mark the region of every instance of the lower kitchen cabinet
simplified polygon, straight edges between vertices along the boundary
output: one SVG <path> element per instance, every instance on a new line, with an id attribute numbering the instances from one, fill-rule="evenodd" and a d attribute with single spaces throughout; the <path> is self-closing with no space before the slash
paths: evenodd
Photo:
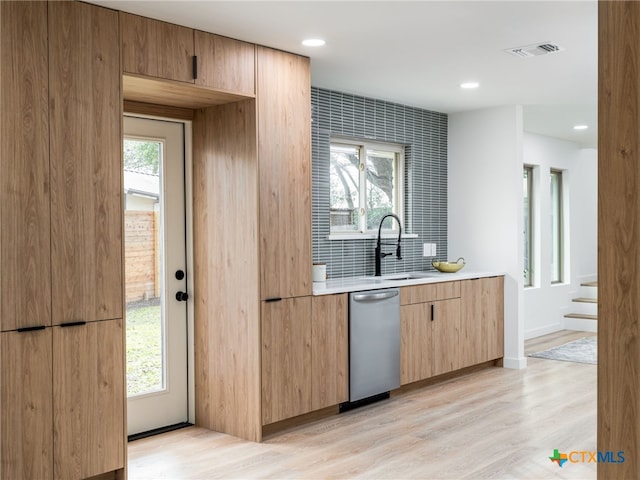
<path id="1" fill-rule="evenodd" d="M 68 327 L 53 327 L 53 383 L 54 479 L 68 480 L 83 479 L 124 467 L 125 434 L 124 429 L 125 396 L 124 375 L 124 341 L 122 320 L 109 320 Z"/>
<path id="2" fill-rule="evenodd" d="M 421 380 L 452 371 L 460 368 L 459 351 L 460 305 L 460 298 L 407 305 L 401 306 L 401 385 Z"/>
<path id="3" fill-rule="evenodd" d="M 124 468 L 125 433 L 124 428 L 124 341 L 122 320 L 109 320 L 64 327 L 51 327 L 40 330 L 3 332 L 0 345 L 2 362 L 0 381 L 2 409 L 0 478 L 10 480 L 21 478 L 78 480 Z"/>
<path id="4" fill-rule="evenodd" d="M 348 305 L 348 294 L 343 294 L 312 297 L 311 333 L 311 343 L 312 363 L 311 367 L 312 387 L 312 410 L 317 410 L 347 401 L 349 396 Z"/>
<path id="5" fill-rule="evenodd" d="M 433 362 L 432 375 L 434 376 L 460 369 L 460 347 L 459 343 L 460 319 L 460 298 L 453 299 L 434 302 L 433 315 L 431 323 L 432 329 L 432 346 Z"/>
<path id="6" fill-rule="evenodd" d="M 1 353 L 0 389 L 1 419 L 1 451 L 0 478 L 4 480 L 27 479 L 51 479 L 53 475 L 52 390 L 52 328 L 21 332 L 15 331 L 1 333 L 0 345 Z"/>
<path id="7" fill-rule="evenodd" d="M 266 425 L 344 402 L 348 400 L 348 294 L 312 297 L 297 297 L 262 303 L 262 424 Z"/>
<path id="8" fill-rule="evenodd" d="M 311 297 L 298 297 L 262 302 L 261 309 L 262 353 L 262 424 L 265 425 L 309 412 L 311 407 Z"/>
<path id="9" fill-rule="evenodd" d="M 418 303 L 409 305 L 401 306 L 400 310 L 401 326 L 401 381 L 402 385 L 428 378 L 432 375 L 432 332 L 430 317 L 430 310 L 431 304 L 425 303 Z"/>
<path id="10" fill-rule="evenodd" d="M 461 363 L 460 368 L 504 357 L 504 276 L 492 277 L 461 281 L 461 298 L 462 302 L 461 315 Z"/>

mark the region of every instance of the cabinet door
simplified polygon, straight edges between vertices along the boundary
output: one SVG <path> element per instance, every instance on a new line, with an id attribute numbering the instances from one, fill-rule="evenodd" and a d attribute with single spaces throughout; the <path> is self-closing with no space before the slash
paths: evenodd
<path id="1" fill-rule="evenodd" d="M 194 45 L 193 30 L 188 28 L 131 14 L 120 12 L 120 23 L 122 31 L 122 63 L 124 72 L 166 79 L 193 83 L 193 67 Z"/>
<path id="2" fill-rule="evenodd" d="M 449 372 L 460 368 L 460 343 L 459 339 L 460 319 L 460 298 L 445 300 L 433 303 L 433 321 L 430 322 L 432 327 L 432 348 L 433 362 L 432 375 L 434 376 Z"/>
<path id="3" fill-rule="evenodd" d="M 50 128 L 51 219 L 52 317 L 54 324 L 69 322 L 122 318 L 122 206 L 121 153 L 122 149 L 121 120 L 122 108 L 120 64 L 118 45 L 118 17 L 115 11 L 78 2 L 49 2 Z"/>
<path id="4" fill-rule="evenodd" d="M 310 75 L 308 58 L 258 46 L 257 53 L 258 154 L 259 161 L 261 288 L 261 299 L 303 296 L 311 294 L 311 166 L 310 143 Z"/>
<path id="5" fill-rule="evenodd" d="M 4 331 L 25 327 L 51 324 L 49 181 L 48 62 L 47 37 L 47 2 L 0 2 L 1 62 L 0 77 L 0 138 L 0 272 L 0 329 Z"/>
<path id="6" fill-rule="evenodd" d="M 348 374 L 349 370 L 348 345 L 348 298 L 347 294 L 312 297 L 311 336 L 311 344 L 312 364 L 311 368 L 312 388 L 312 409 L 317 410 L 347 401 L 349 396 Z"/>
<path id="7" fill-rule="evenodd" d="M 302 297 L 262 303 L 262 420 L 264 425 L 295 416 L 311 411 L 311 297 Z"/>
<path id="8" fill-rule="evenodd" d="M 237 40 L 200 31 L 194 31 L 194 48 L 198 61 L 198 75 L 194 84 L 239 94 L 250 95 L 255 94 L 255 45 Z"/>
<path id="9" fill-rule="evenodd" d="M 503 277 L 493 277 L 468 280 L 462 282 L 461 337 L 462 367 L 473 365 L 503 357 L 503 316 L 504 306 Z"/>
<path id="10" fill-rule="evenodd" d="M 400 310 L 401 322 L 401 385 L 429 378 L 432 374 L 433 364 L 432 347 L 431 304 L 424 303 L 401 306 Z"/>
<path id="11" fill-rule="evenodd" d="M 0 400 L 1 408 L 1 457 L 0 478 L 8 480 L 23 479 L 52 479 L 53 463 L 52 405 L 52 345 L 51 328 L 41 330 L 25 332 L 4 332 L 0 334 L 1 342 Z"/>
<path id="12" fill-rule="evenodd" d="M 463 367 L 482 363 L 488 359 L 487 342 L 487 335 L 483 309 L 483 280 L 479 278 L 475 279 L 462 281 L 461 294 L 462 305 L 461 312 L 461 362 Z"/>
<path id="13" fill-rule="evenodd" d="M 500 358 L 504 357 L 504 276 L 483 279 L 483 297 L 484 301 L 483 310 L 486 319 L 485 322 L 487 326 L 487 356 L 489 360 Z"/>
<path id="14" fill-rule="evenodd" d="M 124 467 L 125 432 L 124 428 L 125 402 L 124 377 L 123 320 L 110 320 L 99 322 L 91 322 L 84 325 L 64 327 L 53 327 L 53 334 L 54 478 L 68 480 L 82 479 Z"/>

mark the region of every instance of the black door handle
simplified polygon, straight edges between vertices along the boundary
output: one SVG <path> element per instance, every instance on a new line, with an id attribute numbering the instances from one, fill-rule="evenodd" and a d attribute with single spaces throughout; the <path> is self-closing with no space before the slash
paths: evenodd
<path id="1" fill-rule="evenodd" d="M 188 293 L 180 291 L 178 291 L 175 296 L 176 300 L 179 301 L 187 301 L 189 297 Z"/>

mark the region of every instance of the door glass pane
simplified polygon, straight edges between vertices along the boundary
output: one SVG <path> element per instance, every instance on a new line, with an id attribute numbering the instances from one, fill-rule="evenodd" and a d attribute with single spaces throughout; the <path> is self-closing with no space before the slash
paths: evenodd
<path id="1" fill-rule="evenodd" d="M 360 163 L 359 146 L 332 144 L 330 158 L 330 227 L 333 232 L 355 231 L 359 230 L 359 195 L 360 183 L 359 179 Z"/>
<path id="2" fill-rule="evenodd" d="M 394 213 L 394 200 L 395 196 L 394 187 L 394 183 L 396 163 L 396 152 L 373 150 L 367 150 L 367 193 L 366 199 L 367 205 L 367 230 L 377 230 L 383 216 L 390 213 Z M 398 227 L 390 220 L 385 222 L 384 228 L 396 228 Z"/>
<path id="3" fill-rule="evenodd" d="M 125 257 L 127 392 L 129 396 L 159 391 L 165 389 L 164 358 L 164 312 L 162 299 L 163 259 L 162 238 L 161 177 L 162 142 L 124 138 L 125 237 Z"/>

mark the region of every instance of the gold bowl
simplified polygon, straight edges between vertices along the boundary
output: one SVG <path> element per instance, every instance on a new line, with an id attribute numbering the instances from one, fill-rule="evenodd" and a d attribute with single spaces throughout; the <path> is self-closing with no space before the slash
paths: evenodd
<path id="1" fill-rule="evenodd" d="M 454 273 L 462 269 L 465 265 L 465 261 L 463 257 L 461 257 L 455 262 L 443 262 L 433 261 L 432 266 L 441 272 L 446 273 Z"/>

